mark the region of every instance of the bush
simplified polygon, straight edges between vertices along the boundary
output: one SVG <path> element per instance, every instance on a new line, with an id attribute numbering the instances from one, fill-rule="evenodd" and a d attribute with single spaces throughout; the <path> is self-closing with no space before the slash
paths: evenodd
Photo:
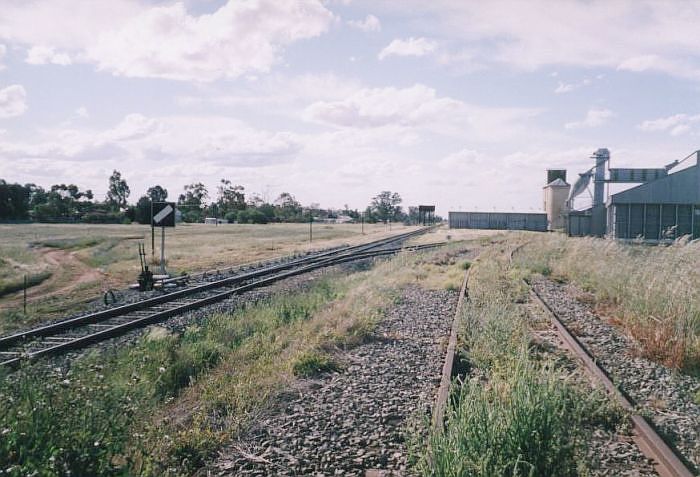
<path id="1" fill-rule="evenodd" d="M 261 212 L 255 209 L 246 209 L 238 212 L 237 217 L 238 223 L 257 224 L 264 224 L 268 223 L 267 217 Z"/>

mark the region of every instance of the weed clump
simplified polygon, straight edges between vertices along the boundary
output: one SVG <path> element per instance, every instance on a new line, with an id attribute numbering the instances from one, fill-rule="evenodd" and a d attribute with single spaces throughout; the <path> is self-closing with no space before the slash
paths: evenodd
<path id="1" fill-rule="evenodd" d="M 524 359 L 518 359 L 511 367 L 490 375 L 487 385 L 477 380 L 468 380 L 457 386 L 455 393 L 456 405 L 448 410 L 446 431 L 431 438 L 429 445 L 429 454 L 422 466 L 422 475 L 443 476 L 521 476 L 564 477 L 576 475 L 576 453 L 582 437 L 579 425 L 581 419 L 580 398 L 553 373 L 545 371 Z"/>
<path id="2" fill-rule="evenodd" d="M 309 377 L 328 372 L 337 371 L 339 367 L 338 363 L 333 360 L 329 355 L 315 351 L 309 351 L 303 353 L 297 357 L 293 364 L 292 368 L 294 375 L 302 377 Z"/>

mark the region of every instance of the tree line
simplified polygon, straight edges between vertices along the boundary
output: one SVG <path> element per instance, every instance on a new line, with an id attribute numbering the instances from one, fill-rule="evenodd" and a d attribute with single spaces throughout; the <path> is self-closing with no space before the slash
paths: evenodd
<path id="1" fill-rule="evenodd" d="M 212 200 L 206 186 L 200 182 L 186 185 L 175 201 L 183 222 L 203 222 L 205 217 L 215 217 L 229 222 L 262 224 L 273 222 L 306 222 L 310 217 L 334 219 L 341 215 L 345 215 L 356 221 L 362 220 L 371 223 L 388 221 L 414 223 L 418 221 L 417 207 L 410 207 L 406 213 L 401 206 L 402 200 L 399 194 L 391 191 L 382 191 L 374 197 L 364 211 L 349 209 L 347 205 L 341 210 L 323 209 L 316 202 L 304 207 L 290 192 L 283 192 L 271 203 L 258 194 L 247 196 L 243 186 L 234 184 L 229 180 L 221 178 Z M 152 186 L 132 205 L 128 201 L 132 191 L 119 171 L 114 170 L 108 181 L 108 187 L 104 202 L 95 200 L 92 190 L 83 190 L 75 184 L 53 184 L 48 190 L 35 184 L 9 183 L 0 178 L 0 221 L 74 222 L 95 223 L 150 223 L 152 202 L 161 202 L 169 199 L 168 190 L 159 185 Z"/>

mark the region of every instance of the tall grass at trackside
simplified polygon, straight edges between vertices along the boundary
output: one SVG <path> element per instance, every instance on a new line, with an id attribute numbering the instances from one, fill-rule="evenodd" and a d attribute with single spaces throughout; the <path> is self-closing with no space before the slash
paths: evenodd
<path id="1" fill-rule="evenodd" d="M 503 245 L 495 245 L 488 250 L 471 266 L 470 301 L 465 303 L 461 339 L 470 372 L 464 381 L 453 381 L 450 404 L 446 412 L 445 430 L 434 430 L 424 443 L 425 449 L 417 458 L 416 470 L 423 476 L 446 477 L 483 477 L 514 476 L 563 477 L 577 475 L 582 471 L 580 461 L 584 445 L 582 425 L 593 420 L 615 420 L 604 404 L 603 396 L 588 396 L 548 359 L 534 356 L 530 348 L 530 336 L 527 317 L 516 303 L 522 296 L 523 290 L 516 274 L 508 269 L 508 251 Z"/>
<path id="2" fill-rule="evenodd" d="M 159 467 L 149 460 L 150 447 L 157 445 L 150 440 L 138 421 L 148 421 L 158 407 L 176 398 L 184 389 L 197 382 L 210 370 L 240 350 L 253 344 L 261 352 L 265 350 L 259 343 L 275 339 L 282 329 L 310 318 L 327 303 L 338 298 L 343 292 L 342 286 L 320 280 L 312 289 L 297 295 L 284 295 L 230 314 L 217 315 L 204 325 L 191 327 L 181 335 L 165 333 L 148 337 L 132 349 L 125 350 L 102 361 L 96 356 L 77 362 L 68 374 L 62 376 L 29 368 L 4 378 L 0 393 L 0 401 L 7 404 L 0 407 L 0 459 L 5 475 L 115 475 L 133 475 L 135 465 L 140 473 Z"/>
<path id="3" fill-rule="evenodd" d="M 135 345 L 75 360 L 67 374 L 31 366 L 9 376 L 0 376 L 0 402 L 9 403 L 0 407 L 0 469 L 10 476 L 39 475 L 192 475 L 251 418 L 251 414 L 296 377 L 335 369 L 334 349 L 357 345 L 371 335 L 385 308 L 397 300 L 402 285 L 428 283 L 449 287 L 453 269 L 459 270 L 459 244 L 452 244 L 445 250 L 418 255 L 403 254 L 363 272 L 317 279 L 303 291 L 276 296 L 226 314 L 216 314 L 176 335 L 157 327 Z"/>
<path id="4" fill-rule="evenodd" d="M 537 271 L 547 267 L 555 275 L 570 281 L 595 295 L 599 311 L 615 320 L 638 341 L 641 354 L 646 357 L 693 374 L 700 374 L 700 242 L 680 240 L 669 246 L 648 246 L 591 238 L 569 238 L 559 235 L 549 235 L 530 243 L 515 256 L 515 264 L 525 269 Z"/>

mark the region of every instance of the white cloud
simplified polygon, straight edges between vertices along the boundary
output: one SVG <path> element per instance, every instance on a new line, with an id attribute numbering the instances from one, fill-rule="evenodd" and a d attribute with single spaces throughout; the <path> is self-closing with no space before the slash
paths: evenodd
<path id="1" fill-rule="evenodd" d="M 260 0 L 256 2 L 230 1 L 214 13 L 197 17 L 190 15 L 181 3 L 160 7 L 154 7 L 133 18 L 119 29 L 101 35 L 95 44 L 87 49 L 87 55 L 98 64 L 98 68 L 128 77 L 156 77 L 182 80 L 209 81 L 223 77 L 234 78 L 249 72 L 267 72 L 277 61 L 282 48 L 298 40 L 317 36 L 326 31 L 333 19 L 333 14 L 317 1 L 299 2 L 295 0 Z"/>
<path id="2" fill-rule="evenodd" d="M 479 60 L 490 63 L 504 63 L 519 69 L 532 70 L 551 65 L 570 65 L 586 67 L 605 67 L 636 71 L 653 70 L 680 77 L 700 79 L 700 44 L 697 40 L 697 26 L 700 21 L 700 4 L 643 0 L 595 1 L 562 0 L 554 2 L 543 0 L 524 2 L 520 0 L 499 0 L 488 2 L 455 2 L 451 0 L 407 0 L 396 5 L 388 4 L 388 8 L 396 9 L 402 13 L 409 9 L 424 17 L 436 18 L 438 22 L 433 27 L 434 34 L 455 40 L 465 41 L 479 48 Z"/>
<path id="3" fill-rule="evenodd" d="M 435 90 L 420 84 L 411 87 L 400 89 L 392 87 L 360 90 L 345 99 L 338 101 L 320 101 L 312 104 L 306 108 L 304 115 L 306 119 L 340 127 L 379 127 L 388 125 L 409 126 L 427 122 L 454 112 L 462 106 L 462 102 L 449 98 L 438 98 Z"/>
<path id="4" fill-rule="evenodd" d="M 2 71 L 5 67 L 5 66 L 2 62 L 4 58 L 6 55 L 7 48 L 6 47 L 4 44 L 0 44 L 0 71 Z"/>
<path id="5" fill-rule="evenodd" d="M 85 106 L 81 106 L 75 110 L 75 115 L 79 118 L 86 119 L 90 117 L 89 113 L 86 107 Z"/>
<path id="6" fill-rule="evenodd" d="M 25 58 L 26 63 L 37 65 L 51 64 L 55 64 L 64 66 L 69 65 L 73 62 L 67 53 L 56 52 L 53 47 L 45 46 L 39 46 L 34 46 L 28 50 L 26 60 Z"/>
<path id="7" fill-rule="evenodd" d="M 134 160 L 142 162 L 169 160 L 176 164 L 195 164 L 203 166 L 214 164 L 237 166 L 261 166 L 287 160 L 301 150 L 303 144 L 294 134 L 286 132 L 274 132 L 255 129 L 240 121 L 218 116 L 197 117 L 177 116 L 168 116 L 153 118 L 135 113 L 125 116 L 116 126 L 102 130 L 92 130 L 68 128 L 56 128 L 42 131 L 34 142 L 13 141 L 5 137 L 0 138 L 0 155 L 7 158 L 22 159 L 54 159 L 71 162 L 82 161 L 99 162 L 121 160 Z"/>
<path id="8" fill-rule="evenodd" d="M 539 114 L 540 110 L 517 108 L 494 108 L 471 105 L 449 97 L 440 97 L 434 89 L 421 84 L 405 88 L 362 88 L 342 100 L 314 102 L 305 109 L 302 116 L 306 120 L 343 129 L 355 129 L 371 137 L 378 136 L 384 144 L 393 143 L 408 146 L 428 141 L 431 134 L 473 141 L 502 142 L 504 138 L 513 138 L 533 129 L 529 126 L 533 117 Z M 352 141 L 362 140 L 354 135 Z"/>
<path id="9" fill-rule="evenodd" d="M 587 112 L 586 116 L 583 120 L 571 122 L 565 124 L 565 129 L 571 129 L 592 128 L 601 126 L 607 123 L 607 122 L 616 115 L 611 110 L 605 109 L 600 109 L 592 108 Z"/>
<path id="10" fill-rule="evenodd" d="M 401 39 L 395 39 L 379 53 L 378 58 L 382 60 L 391 55 L 402 56 L 424 56 L 436 50 L 438 44 L 433 40 L 422 37 L 417 38 L 411 37 L 405 40 Z"/>
<path id="11" fill-rule="evenodd" d="M 120 76 L 161 78 L 196 81 L 211 81 L 221 78 L 234 78 L 247 73 L 266 72 L 279 61 L 279 57 L 285 47 L 297 41 L 318 36 L 326 31 L 334 20 L 333 14 L 318 0 L 260 0 L 245 2 L 231 0 L 212 13 L 197 16 L 189 13 L 183 3 L 148 6 L 129 0 L 116 0 L 106 5 L 80 0 L 76 2 L 39 0 L 29 6 L 12 0 L 0 21 L 0 37 L 30 46 L 27 61 L 37 64 L 51 63 L 86 62 L 96 64 L 97 68 Z M 26 25 L 38 25 L 33 29 Z"/>
<path id="12" fill-rule="evenodd" d="M 645 121 L 637 127 L 642 130 L 648 132 L 668 131 L 673 136 L 679 136 L 688 132 L 691 130 L 693 125 L 700 122 L 700 114 L 696 115 L 689 115 L 680 113 L 668 117 Z"/>
<path id="13" fill-rule="evenodd" d="M 591 79 L 585 79 L 580 82 L 576 83 L 565 83 L 560 81 L 557 87 L 554 92 L 558 94 L 568 93 L 580 88 L 591 84 Z"/>
<path id="14" fill-rule="evenodd" d="M 14 84 L 0 90 L 0 118 L 8 118 L 22 115 L 27 110 L 26 99 L 26 90 L 22 85 Z"/>
<path id="15" fill-rule="evenodd" d="M 377 32 L 381 31 L 381 23 L 379 19 L 375 16 L 369 13 L 364 20 L 350 20 L 347 22 L 350 26 L 361 30 L 365 32 Z"/>

